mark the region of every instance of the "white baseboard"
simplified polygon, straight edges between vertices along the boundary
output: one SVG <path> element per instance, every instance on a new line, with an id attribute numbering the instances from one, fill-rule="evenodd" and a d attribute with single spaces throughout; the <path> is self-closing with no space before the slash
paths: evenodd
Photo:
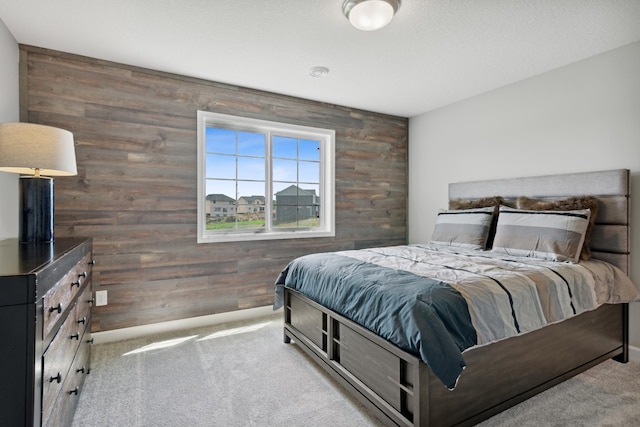
<path id="1" fill-rule="evenodd" d="M 629 359 L 635 361 L 640 361 L 640 348 L 638 347 L 633 346 L 629 346 Z"/>
<path id="2" fill-rule="evenodd" d="M 246 320 L 275 315 L 279 312 L 282 316 L 282 310 L 274 312 L 272 306 L 261 307 L 197 317 L 176 320 L 145 325 L 92 333 L 92 337 L 95 344 L 119 341 L 179 330 L 207 326 L 229 322 Z"/>

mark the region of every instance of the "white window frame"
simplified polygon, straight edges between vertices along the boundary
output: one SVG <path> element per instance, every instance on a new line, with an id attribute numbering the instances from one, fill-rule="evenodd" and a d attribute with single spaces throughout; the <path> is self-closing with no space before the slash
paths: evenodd
<path id="1" fill-rule="evenodd" d="M 335 237 L 335 134 L 334 130 L 235 116 L 197 110 L 197 121 L 197 243 L 206 243 L 304 238 Z M 271 134 L 296 138 L 319 140 L 320 144 L 320 226 L 307 229 L 284 229 L 250 230 L 216 231 L 206 230 L 206 217 L 205 213 L 206 193 L 206 126 L 220 127 L 267 134 L 266 166 L 265 179 L 266 183 L 265 198 L 265 221 L 268 229 L 271 224 L 272 199 L 271 154 Z"/>

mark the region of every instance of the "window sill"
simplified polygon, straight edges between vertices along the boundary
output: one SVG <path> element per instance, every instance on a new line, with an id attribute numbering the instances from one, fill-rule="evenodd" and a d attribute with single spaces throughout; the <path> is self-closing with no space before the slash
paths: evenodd
<path id="1" fill-rule="evenodd" d="M 335 230 L 328 231 L 315 230 L 311 231 L 297 231 L 258 233 L 232 233 L 226 234 L 222 233 L 218 234 L 213 233 L 204 235 L 198 235 L 197 244 L 230 242 L 253 241 L 290 239 L 311 238 L 335 237 Z"/>

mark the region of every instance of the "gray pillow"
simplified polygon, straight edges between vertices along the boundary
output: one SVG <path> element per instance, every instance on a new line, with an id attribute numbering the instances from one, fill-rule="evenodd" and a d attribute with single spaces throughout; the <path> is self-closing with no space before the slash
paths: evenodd
<path id="1" fill-rule="evenodd" d="M 580 257 L 581 260 L 589 260 L 591 256 L 590 249 L 590 237 L 594 227 L 599 208 L 599 200 L 594 196 L 573 197 L 557 200 L 543 200 L 527 198 L 523 196 L 517 199 L 517 208 L 527 210 L 573 210 L 590 209 L 590 215 L 589 224 L 586 231 L 585 238 Z"/>
<path id="2" fill-rule="evenodd" d="M 490 207 L 488 208 L 458 210 L 444 210 L 439 212 L 431 240 L 433 244 L 484 250 L 486 247 L 492 220 L 494 208 Z"/>
<path id="3" fill-rule="evenodd" d="M 493 219 L 486 244 L 486 248 L 491 248 L 493 243 L 493 238 L 495 235 L 495 229 L 500 205 L 508 205 L 502 196 L 494 196 L 488 197 L 476 199 L 449 199 L 449 209 L 454 210 L 472 209 L 488 207 L 494 207 Z"/>
<path id="4" fill-rule="evenodd" d="M 492 252 L 518 256 L 532 257 L 556 261 L 565 261 L 578 262 L 589 222 L 590 213 L 589 209 L 563 211 L 541 210 L 520 210 L 501 206 L 499 214 Z"/>

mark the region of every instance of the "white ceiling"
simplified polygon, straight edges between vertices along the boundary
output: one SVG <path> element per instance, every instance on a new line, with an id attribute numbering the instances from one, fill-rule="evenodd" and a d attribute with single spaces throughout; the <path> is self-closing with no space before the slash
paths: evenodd
<path id="1" fill-rule="evenodd" d="M 352 28 L 341 12 L 341 0 L 0 0 L 0 17 L 19 43 L 47 48 L 159 70 L 367 110 L 410 117 L 553 69 L 640 40 L 640 0 L 404 0 L 395 18 L 387 27 L 375 32 L 363 32 Z M 312 78 L 307 71 L 316 64 L 328 67 L 331 72 L 324 78 Z"/>

